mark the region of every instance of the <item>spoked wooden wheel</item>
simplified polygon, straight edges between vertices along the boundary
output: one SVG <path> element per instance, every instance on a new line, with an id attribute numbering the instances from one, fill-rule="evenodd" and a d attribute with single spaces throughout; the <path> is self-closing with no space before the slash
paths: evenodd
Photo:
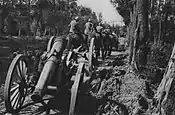
<path id="1" fill-rule="evenodd" d="M 74 83 L 71 89 L 71 99 L 69 111 L 69 115 L 74 115 L 74 113 L 76 102 L 77 95 L 78 89 L 80 82 L 80 80 L 82 73 L 84 65 L 84 63 L 80 63 L 78 67 L 78 69 L 76 73 L 75 80 L 74 78 Z"/>
<path id="2" fill-rule="evenodd" d="M 94 44 L 95 38 L 92 38 L 90 42 L 89 53 L 88 59 L 90 60 L 88 60 L 89 64 L 89 71 L 92 71 L 93 65 L 92 61 L 93 62 L 94 46 Z"/>
<path id="3" fill-rule="evenodd" d="M 56 36 L 51 36 L 51 38 L 49 40 L 47 47 L 47 51 L 48 53 L 51 49 L 54 43 L 55 37 Z"/>
<path id="4" fill-rule="evenodd" d="M 27 83 L 27 73 L 28 69 L 27 64 L 23 55 L 20 54 L 16 56 L 11 63 L 8 70 L 6 79 L 5 83 L 4 96 L 5 102 L 5 106 L 8 112 L 13 113 L 19 111 L 24 102 L 25 98 L 27 95 L 29 91 Z"/>

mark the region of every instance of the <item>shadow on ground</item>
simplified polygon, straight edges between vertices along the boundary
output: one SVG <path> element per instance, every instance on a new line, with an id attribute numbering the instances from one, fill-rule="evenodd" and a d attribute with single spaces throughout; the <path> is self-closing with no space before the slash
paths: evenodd
<path id="1" fill-rule="evenodd" d="M 98 99 L 94 97 L 93 97 L 89 94 L 78 94 L 76 105 L 76 110 L 75 108 L 76 114 L 83 115 L 91 115 L 96 112 L 97 112 L 99 105 L 100 105 L 105 102 L 103 99 Z M 63 89 L 56 97 L 56 98 L 51 99 L 46 108 L 47 114 L 52 114 L 52 110 L 57 111 L 55 114 L 56 115 L 58 115 L 58 110 L 61 115 L 63 114 L 65 114 L 63 115 L 68 114 L 70 101 L 70 92 Z M 49 110 L 50 107 L 50 112 Z"/>
<path id="2" fill-rule="evenodd" d="M 25 103 L 22 107 L 19 113 L 15 113 L 14 115 L 50 115 L 68 115 L 70 100 L 70 91 L 69 91 L 66 89 L 62 89 L 54 98 L 52 96 L 46 97 L 48 96 L 44 97 L 44 98 L 43 102 L 39 102 L 35 103 L 32 101 L 30 100 L 29 102 L 29 97 L 27 97 L 27 99 Z M 104 99 L 98 99 L 94 97 L 89 94 L 78 94 L 76 105 L 75 112 L 77 115 L 91 115 L 97 112 L 100 105 L 106 102 L 105 101 Z M 6 115 L 6 112 L 4 112 L 2 113 Z"/>

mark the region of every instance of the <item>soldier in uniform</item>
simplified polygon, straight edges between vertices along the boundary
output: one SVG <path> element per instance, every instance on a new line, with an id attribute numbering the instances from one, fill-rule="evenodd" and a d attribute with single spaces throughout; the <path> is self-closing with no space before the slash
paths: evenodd
<path id="1" fill-rule="evenodd" d="M 95 37 L 96 35 L 95 45 L 95 49 L 97 57 L 100 56 L 100 50 L 103 50 L 103 38 L 102 34 L 103 28 L 102 23 L 99 23 L 97 27 L 96 28 L 96 33 Z"/>
<path id="2" fill-rule="evenodd" d="M 103 29 L 102 23 L 99 23 L 97 27 L 96 26 L 97 34 L 98 32 L 101 36 Z"/>
<path id="3" fill-rule="evenodd" d="M 79 22 L 80 18 L 78 16 L 76 17 L 75 18 L 75 19 L 71 21 L 71 23 L 69 25 L 70 28 L 68 38 L 67 36 L 68 44 L 67 43 L 68 46 L 68 50 L 73 49 L 71 48 L 76 48 L 83 44 L 83 36 L 81 34 Z"/>
<path id="4" fill-rule="evenodd" d="M 85 36 L 85 41 L 87 45 L 88 43 L 88 39 L 90 35 L 93 31 L 93 24 L 91 20 L 92 19 L 88 19 L 87 23 L 85 24 L 85 28 L 84 32 Z"/>
<path id="5" fill-rule="evenodd" d="M 111 50 L 112 47 L 110 46 L 112 45 L 111 36 L 111 30 L 109 25 L 106 29 L 105 28 L 103 32 L 104 32 L 103 42 L 104 44 L 103 43 L 104 51 L 104 56 L 105 58 L 108 54 L 108 57 L 111 53 L 112 48 Z"/>

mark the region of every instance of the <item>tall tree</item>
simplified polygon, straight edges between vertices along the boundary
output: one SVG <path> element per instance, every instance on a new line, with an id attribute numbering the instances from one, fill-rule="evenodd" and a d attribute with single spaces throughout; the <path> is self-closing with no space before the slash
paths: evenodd
<path id="1" fill-rule="evenodd" d="M 146 58 L 144 57 L 147 57 L 146 47 L 146 42 L 149 36 L 148 35 L 149 28 L 148 27 L 148 0 L 111 0 L 112 4 L 115 6 L 119 13 L 124 19 L 125 25 L 129 28 L 126 30 L 128 30 L 130 45 L 130 63 L 134 65 L 135 65 L 136 57 L 138 60 L 138 64 L 144 66 L 146 63 Z"/>

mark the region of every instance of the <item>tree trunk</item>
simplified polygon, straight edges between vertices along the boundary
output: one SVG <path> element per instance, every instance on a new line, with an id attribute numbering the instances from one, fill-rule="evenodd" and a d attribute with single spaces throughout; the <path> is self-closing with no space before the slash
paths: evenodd
<path id="1" fill-rule="evenodd" d="M 4 15 L 6 15 L 5 11 L 6 13 L 4 6 L 0 8 L 0 34 L 4 33 L 3 32 L 4 26 L 4 21 L 6 16 Z"/>
<path id="2" fill-rule="evenodd" d="M 161 45 L 160 42 L 162 38 L 162 20 L 160 18 L 159 25 L 159 34 L 158 35 L 157 46 L 160 46 Z"/>
<path id="3" fill-rule="evenodd" d="M 172 113 L 175 113 L 174 108 L 175 110 L 174 103 L 172 103 L 172 101 L 175 102 L 174 97 L 173 95 L 170 99 L 169 97 L 168 99 L 169 93 L 172 87 L 173 92 L 175 89 L 173 83 L 174 83 L 175 69 L 175 43 L 174 46 L 169 62 L 165 72 L 162 80 L 157 90 L 157 92 L 154 97 L 157 100 L 158 104 L 157 106 L 160 113 L 164 115 L 170 115 L 170 113 L 169 109 L 173 110 L 171 112 L 171 114 L 175 115 Z M 169 103 L 167 102 L 170 102 L 171 101 L 171 105 L 167 106 Z M 168 108 L 169 106 L 173 106 L 172 108 Z M 168 112 L 169 112 L 168 114 L 164 114 Z M 173 84 L 173 88 L 172 86 Z"/>
<path id="4" fill-rule="evenodd" d="M 153 20 L 152 17 L 153 19 L 153 13 L 155 6 L 154 8 L 154 3 L 155 1 L 154 0 L 150 0 L 151 5 L 150 8 L 151 6 L 150 17 L 148 17 L 149 19 L 149 31 L 150 35 L 149 33 L 150 37 L 150 41 L 154 41 L 153 30 L 154 32 L 153 26 L 153 22 L 152 24 Z"/>
<path id="5" fill-rule="evenodd" d="M 131 64 L 135 65 L 134 62 L 135 64 L 136 58 L 139 65 L 144 66 L 147 62 L 147 51 L 145 47 L 146 47 L 146 42 L 148 38 L 148 29 L 149 31 L 148 22 L 148 0 L 136 0 L 136 1 L 133 6 L 133 15 L 131 17 L 131 23 L 133 28 L 132 29 L 132 36 L 130 42 L 130 58 Z"/>
<path id="6" fill-rule="evenodd" d="M 149 30 L 148 23 L 148 0 L 137 0 L 138 10 L 138 23 L 140 23 L 140 27 L 138 33 L 138 37 L 137 44 L 136 42 L 137 47 L 136 51 L 138 55 L 137 56 L 136 58 L 138 58 L 138 66 L 139 64 L 141 68 L 141 66 L 145 66 L 145 65 L 147 62 L 147 56 L 148 52 L 146 44 L 148 37 L 149 33 L 148 35 L 149 32 L 147 31 Z"/>
<path id="7" fill-rule="evenodd" d="M 134 47 L 134 38 L 133 34 L 134 36 L 135 27 L 136 23 L 135 25 L 136 19 L 136 14 L 137 12 L 136 5 L 134 2 L 132 10 L 130 10 L 130 22 L 129 26 L 130 30 L 130 37 L 129 46 L 130 54 L 129 59 L 129 63 L 132 64 L 133 57 L 134 51 L 133 53 Z"/>
<path id="8" fill-rule="evenodd" d="M 4 19 L 2 14 L 0 14 L 0 34 L 2 34 L 4 26 Z M 2 10 L 1 8 L 2 12 L 4 11 Z"/>
<path id="9" fill-rule="evenodd" d="M 134 40 L 133 42 L 132 28 L 132 24 L 129 24 L 129 49 L 130 53 L 129 60 L 129 64 L 133 63 L 132 62 L 133 50 L 133 44 Z"/>

